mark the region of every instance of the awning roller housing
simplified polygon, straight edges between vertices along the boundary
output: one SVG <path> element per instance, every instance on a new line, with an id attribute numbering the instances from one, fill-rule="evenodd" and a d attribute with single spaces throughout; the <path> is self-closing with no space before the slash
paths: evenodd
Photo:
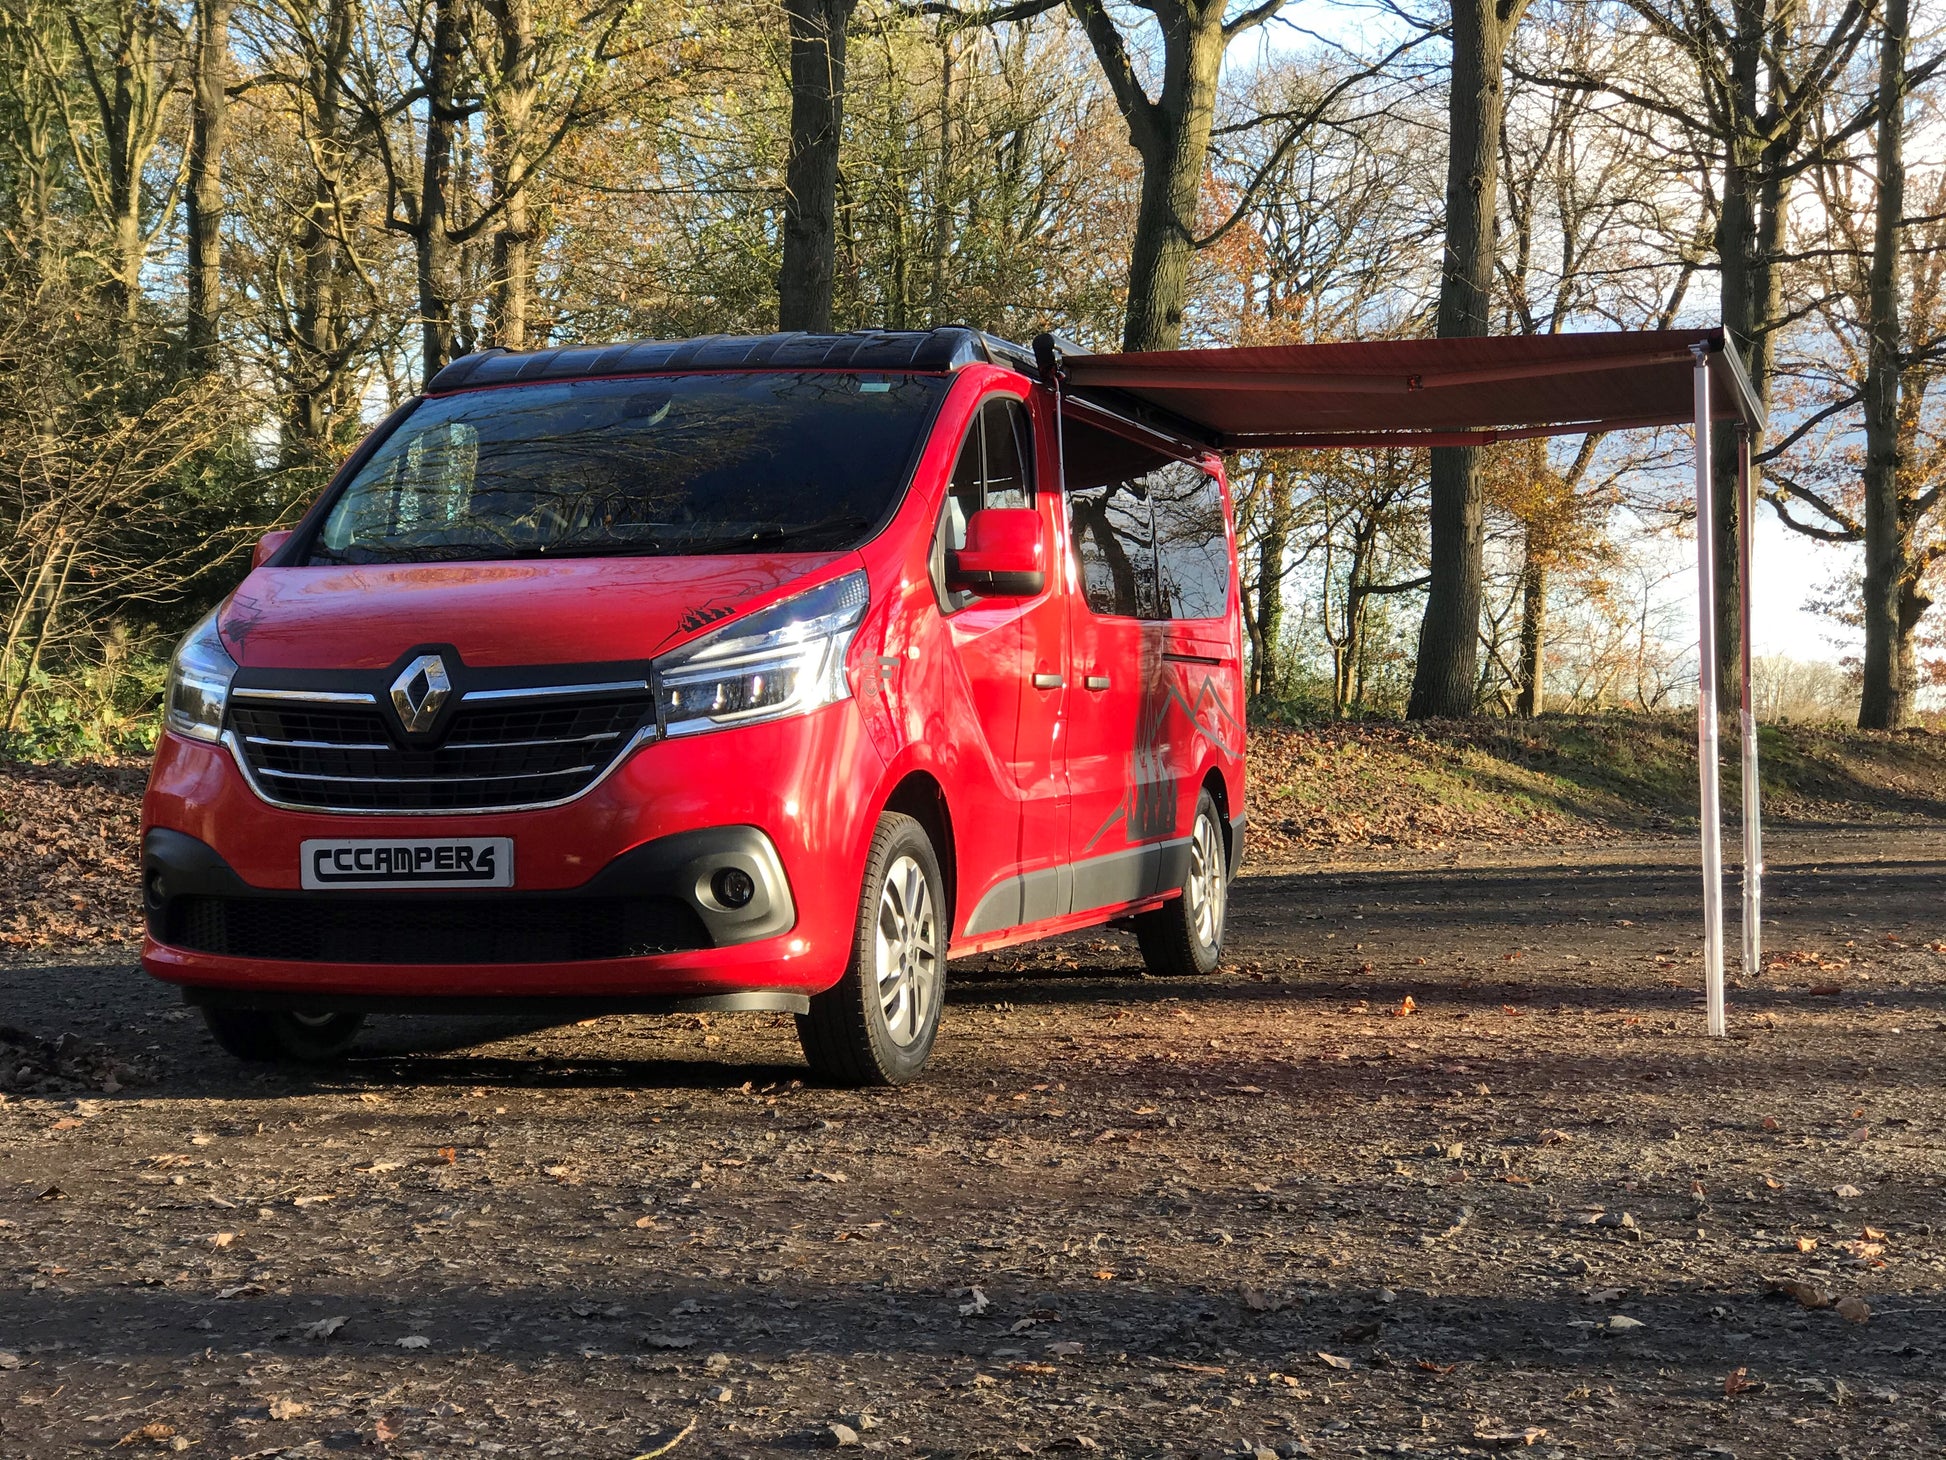
<path id="1" fill-rule="evenodd" d="M 1096 355 L 1066 353 L 1061 358 L 1068 388 L 1082 394 L 1104 389 L 1135 398 L 1198 430 L 1214 447 L 1227 451 L 1292 447 L 1474 445 L 1509 439 L 1682 424 L 1695 420 L 1691 372 L 1699 348 L 1710 361 L 1712 418 L 1761 424 L 1762 413 L 1735 352 L 1726 349 L 1721 329 L 1376 341 Z"/>

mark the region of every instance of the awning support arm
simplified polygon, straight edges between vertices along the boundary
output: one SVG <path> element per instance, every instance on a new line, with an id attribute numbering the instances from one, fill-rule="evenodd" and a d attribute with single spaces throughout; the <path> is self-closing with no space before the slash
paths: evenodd
<path id="1" fill-rule="evenodd" d="M 1740 709 L 1743 855 L 1742 912 L 1743 971 L 1746 981 L 1755 979 L 1761 971 L 1762 949 L 1761 920 L 1761 890 L 1763 867 L 1758 734 L 1754 708 L 1751 614 L 1753 544 L 1755 527 L 1751 429 L 1747 423 L 1738 424 L 1738 472 L 1740 599 Z"/>
<path id="2" fill-rule="evenodd" d="M 1705 343 L 1694 347 L 1696 526 L 1698 561 L 1699 637 L 1698 735 L 1701 843 L 1704 901 L 1704 965 L 1708 1035 L 1725 1036 L 1720 780 L 1717 708 L 1715 533 L 1711 453 L 1711 392 L 1709 350 Z"/>

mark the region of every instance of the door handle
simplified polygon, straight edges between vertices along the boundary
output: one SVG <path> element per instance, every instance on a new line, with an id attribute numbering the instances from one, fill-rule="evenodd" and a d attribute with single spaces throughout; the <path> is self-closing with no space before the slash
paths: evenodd
<path id="1" fill-rule="evenodd" d="M 1084 681 L 1086 688 L 1091 691 L 1104 691 L 1110 688 L 1111 682 L 1110 677 L 1103 675 L 1087 675 Z"/>
<path id="2" fill-rule="evenodd" d="M 1035 688 L 1042 689 L 1055 689 L 1063 686 L 1064 680 L 1061 675 L 1048 673 L 1035 673 L 1032 677 L 1032 683 Z"/>

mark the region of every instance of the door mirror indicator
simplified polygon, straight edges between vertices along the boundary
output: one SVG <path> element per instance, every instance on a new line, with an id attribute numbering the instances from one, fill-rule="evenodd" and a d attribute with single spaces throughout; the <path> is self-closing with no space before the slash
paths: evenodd
<path id="1" fill-rule="evenodd" d="M 255 568 L 265 565 L 284 545 L 292 535 L 291 530 L 285 529 L 267 532 L 259 539 L 253 551 L 251 567 Z"/>
<path id="2" fill-rule="evenodd" d="M 964 548 L 947 554 L 947 583 L 950 590 L 969 592 L 982 597 L 1027 597 L 1039 594 L 1045 588 L 1044 533 L 1039 511 L 1029 508 L 987 508 L 974 512 L 966 521 Z"/>

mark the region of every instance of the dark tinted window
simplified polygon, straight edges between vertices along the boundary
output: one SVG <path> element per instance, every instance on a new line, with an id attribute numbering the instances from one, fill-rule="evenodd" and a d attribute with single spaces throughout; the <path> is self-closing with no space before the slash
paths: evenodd
<path id="1" fill-rule="evenodd" d="M 396 430 L 339 496 L 310 552 L 312 562 L 380 562 L 617 554 L 672 555 L 750 551 L 826 551 L 854 546 L 880 521 L 905 489 L 917 448 L 949 383 L 945 377 L 771 372 L 542 383 L 473 391 L 426 401 Z"/>
<path id="2" fill-rule="evenodd" d="M 1194 464 L 1176 461 L 1153 470 L 1147 477 L 1153 506 L 1162 608 L 1166 617 L 1177 619 L 1219 618 L 1226 611 L 1230 578 L 1230 563 L 1221 495 L 1216 479 Z"/>
<path id="3" fill-rule="evenodd" d="M 1096 613 L 1154 619 L 1162 616 L 1157 590 L 1153 514 L 1149 473 L 1173 460 L 1118 435 L 1068 417 L 1064 423 L 1063 450 L 1071 535 L 1089 608 Z"/>
<path id="4" fill-rule="evenodd" d="M 982 508 L 1021 508 L 1033 506 L 1032 449 L 1031 425 L 1023 404 L 1013 397 L 994 397 L 983 404 L 964 441 L 952 475 L 935 554 L 935 571 L 941 599 L 950 608 L 963 607 L 974 595 L 948 593 L 944 587 L 944 554 L 964 547 L 967 519 Z"/>
<path id="5" fill-rule="evenodd" d="M 1140 478 L 1069 493 L 1070 523 L 1089 608 L 1096 613 L 1145 618 L 1159 618 L 1156 594 L 1151 512 L 1145 484 Z"/>

